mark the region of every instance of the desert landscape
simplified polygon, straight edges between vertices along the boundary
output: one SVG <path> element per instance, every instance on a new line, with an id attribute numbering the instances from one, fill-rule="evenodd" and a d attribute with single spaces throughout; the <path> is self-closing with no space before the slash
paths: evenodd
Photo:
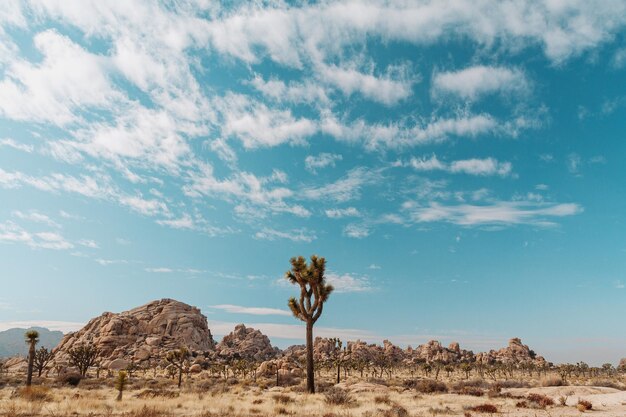
<path id="1" fill-rule="evenodd" d="M 626 0 L 0 0 L 0 417 L 626 417 Z"/>
<path id="2" fill-rule="evenodd" d="M 204 315 L 196 308 L 171 299 L 162 299 L 122 313 L 106 313 L 90 321 L 83 329 L 65 336 L 43 361 L 35 360 L 33 384 L 24 387 L 29 365 L 26 357 L 15 357 L 2 362 L 0 413 L 4 416 L 251 416 L 345 416 L 382 417 L 499 415 L 518 416 L 577 416 L 585 412 L 600 416 L 626 416 L 626 358 L 617 366 L 591 367 L 582 362 L 575 364 L 552 364 L 535 353 L 518 338 L 511 339 L 507 347 L 475 354 L 454 343 L 447 347 L 434 340 L 414 348 L 403 349 L 388 341 L 381 345 L 316 337 L 313 346 L 317 393 L 308 393 L 306 383 L 306 346 L 296 345 L 282 350 L 272 346 L 269 338 L 257 330 L 239 325 L 218 343 L 214 341 Z"/>

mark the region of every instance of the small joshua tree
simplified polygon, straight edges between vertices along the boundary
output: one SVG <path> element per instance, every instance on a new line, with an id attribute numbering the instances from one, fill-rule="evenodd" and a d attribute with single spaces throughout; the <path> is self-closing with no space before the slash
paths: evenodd
<path id="1" fill-rule="evenodd" d="M 26 386 L 31 386 L 32 382 L 32 376 L 34 368 L 34 364 L 36 352 L 36 345 L 39 341 L 39 333 L 34 330 L 30 330 L 25 333 L 25 342 L 29 345 L 28 364 L 27 377 Z"/>
<path id="2" fill-rule="evenodd" d="M 178 349 L 168 352 L 165 359 L 170 364 L 175 367 L 178 372 L 178 388 L 180 388 L 182 384 L 182 376 L 184 371 L 187 366 L 188 362 L 188 358 L 190 354 L 187 348 L 183 347 Z"/>
<path id="3" fill-rule="evenodd" d="M 39 377 L 41 377 L 43 371 L 47 366 L 53 357 L 53 353 L 45 347 L 42 347 L 36 351 L 34 359 L 34 365 Z"/>
<path id="4" fill-rule="evenodd" d="M 115 388 L 118 392 L 117 401 L 121 401 L 123 396 L 123 392 L 125 389 L 128 382 L 128 377 L 126 371 L 119 371 L 115 381 Z"/>
<path id="5" fill-rule="evenodd" d="M 289 299 L 288 304 L 294 316 L 306 323 L 306 349 L 307 371 L 307 390 L 311 393 L 315 393 L 314 374 L 313 341 L 313 326 L 322 314 L 324 304 L 327 300 L 333 290 L 332 286 L 326 283 L 325 278 L 325 258 L 313 255 L 310 259 L 310 263 L 308 266 L 304 257 L 295 257 L 290 260 L 292 266 L 291 270 L 286 272 L 286 278 L 293 284 L 297 284 L 300 288 L 300 294 L 298 300 L 294 297 Z"/>
<path id="6" fill-rule="evenodd" d="M 79 347 L 73 348 L 68 351 L 69 360 L 69 364 L 75 367 L 79 370 L 80 374 L 83 378 L 85 377 L 89 368 L 97 364 L 99 352 L 97 348 L 93 346 L 89 345 L 80 345 Z"/>

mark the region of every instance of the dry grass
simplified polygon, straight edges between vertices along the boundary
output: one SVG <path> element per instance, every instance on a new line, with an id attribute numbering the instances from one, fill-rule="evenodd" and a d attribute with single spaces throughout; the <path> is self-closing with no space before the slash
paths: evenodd
<path id="1" fill-rule="evenodd" d="M 44 380 L 41 386 L 33 386 L 29 392 L 18 385 L 21 381 L 17 380 L 0 388 L 0 417 L 227 417 L 271 417 L 280 416 L 325 417 L 397 417 L 464 416 L 501 415 L 509 417 L 531 417 L 535 416 L 568 417 L 579 416 L 587 401 L 593 401 L 593 416 L 626 416 L 626 392 L 616 392 L 625 399 L 606 405 L 605 400 L 585 393 L 571 394 L 562 390 L 579 389 L 589 390 L 585 382 L 580 386 L 541 388 L 539 379 L 516 382 L 486 382 L 480 379 L 465 380 L 461 378 L 443 381 L 397 377 L 386 380 L 385 384 L 367 383 L 360 378 L 350 377 L 337 388 L 329 380 L 320 380 L 319 393 L 312 395 L 305 392 L 304 382 L 293 386 L 276 387 L 273 380 L 260 378 L 256 383 L 252 381 L 234 382 L 200 375 L 185 383 L 179 391 L 172 380 L 158 378 L 142 380 L 134 378 L 121 402 L 115 401 L 116 393 L 110 379 L 97 380 L 91 379 L 84 380 L 76 387 L 62 385 L 52 380 Z M 489 390 L 498 393 L 491 398 L 478 397 Z M 578 405 L 570 400 L 579 396 L 584 399 Z M 560 395 L 564 398 L 560 406 L 553 405 Z M 524 408 L 517 408 L 516 404 L 523 404 Z M 613 392 L 605 387 L 603 392 Z M 536 388 L 522 388 L 530 385 Z"/>

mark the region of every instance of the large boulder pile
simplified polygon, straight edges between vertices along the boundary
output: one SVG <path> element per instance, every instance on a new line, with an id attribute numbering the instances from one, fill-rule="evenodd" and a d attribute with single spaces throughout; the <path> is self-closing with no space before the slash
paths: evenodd
<path id="1" fill-rule="evenodd" d="M 214 349 L 215 344 L 207 324 L 207 319 L 198 308 L 170 299 L 163 299 L 120 313 L 107 312 L 92 320 L 79 331 L 66 335 L 55 350 L 55 362 L 60 363 L 67 362 L 67 351 L 81 345 L 91 345 L 97 348 L 103 366 L 118 365 L 115 361 L 141 362 L 161 358 L 169 350 L 185 347 L 191 351 L 204 352 Z"/>
<path id="2" fill-rule="evenodd" d="M 272 346 L 269 338 L 258 330 L 247 327 L 243 324 L 238 324 L 231 333 L 225 336 L 216 347 L 216 352 L 219 356 L 226 357 L 239 357 L 243 359 L 259 361 L 264 361 L 272 359 L 276 357 L 280 351 L 278 348 Z"/>
<path id="3" fill-rule="evenodd" d="M 474 356 L 472 352 L 467 350 L 461 349 L 458 343 L 454 342 L 450 344 L 447 348 L 438 341 L 432 340 L 414 349 L 408 347 L 407 352 L 408 356 L 413 360 L 431 363 L 432 362 L 452 363 L 463 362 L 469 362 L 473 361 Z"/>
<path id="4" fill-rule="evenodd" d="M 491 350 L 488 352 L 478 353 L 476 356 L 476 362 L 489 363 L 520 364 L 529 364 L 542 365 L 546 364 L 546 360 L 542 357 L 535 354 L 528 346 L 523 344 L 520 338 L 513 338 L 509 340 L 508 346 L 499 350 Z"/>

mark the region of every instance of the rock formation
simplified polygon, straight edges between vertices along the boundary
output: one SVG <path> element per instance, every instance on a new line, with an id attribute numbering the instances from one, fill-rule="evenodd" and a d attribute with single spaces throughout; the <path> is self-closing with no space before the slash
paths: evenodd
<path id="1" fill-rule="evenodd" d="M 519 338 L 511 338 L 509 342 L 508 346 L 497 351 L 491 350 L 488 352 L 478 353 L 475 358 L 477 362 L 488 363 L 493 363 L 497 362 L 507 364 L 512 364 L 531 363 L 537 365 L 547 364 L 544 358 L 535 354 L 528 346 L 523 344 Z"/>
<path id="2" fill-rule="evenodd" d="M 408 348 L 408 356 L 414 361 L 451 363 L 462 362 L 472 362 L 474 356 L 472 352 L 467 350 L 462 350 L 457 342 L 451 343 L 448 348 L 444 347 L 439 341 L 432 340 L 422 345 L 421 345 L 414 349 Z"/>
<path id="3" fill-rule="evenodd" d="M 258 330 L 246 327 L 244 324 L 238 324 L 231 333 L 225 336 L 216 347 L 216 351 L 219 356 L 226 357 L 232 357 L 236 355 L 243 359 L 260 361 L 264 361 L 275 358 L 281 350 L 272 346 L 269 338 Z"/>
<path id="4" fill-rule="evenodd" d="M 74 347 L 86 344 L 96 346 L 105 368 L 116 359 L 139 362 L 163 356 L 165 352 L 183 346 L 192 351 L 206 352 L 214 348 L 215 343 L 209 330 L 206 317 L 202 315 L 199 309 L 171 299 L 161 299 L 122 313 L 105 313 L 93 319 L 82 330 L 66 335 L 55 350 L 55 362 L 67 361 L 67 352 Z"/>

